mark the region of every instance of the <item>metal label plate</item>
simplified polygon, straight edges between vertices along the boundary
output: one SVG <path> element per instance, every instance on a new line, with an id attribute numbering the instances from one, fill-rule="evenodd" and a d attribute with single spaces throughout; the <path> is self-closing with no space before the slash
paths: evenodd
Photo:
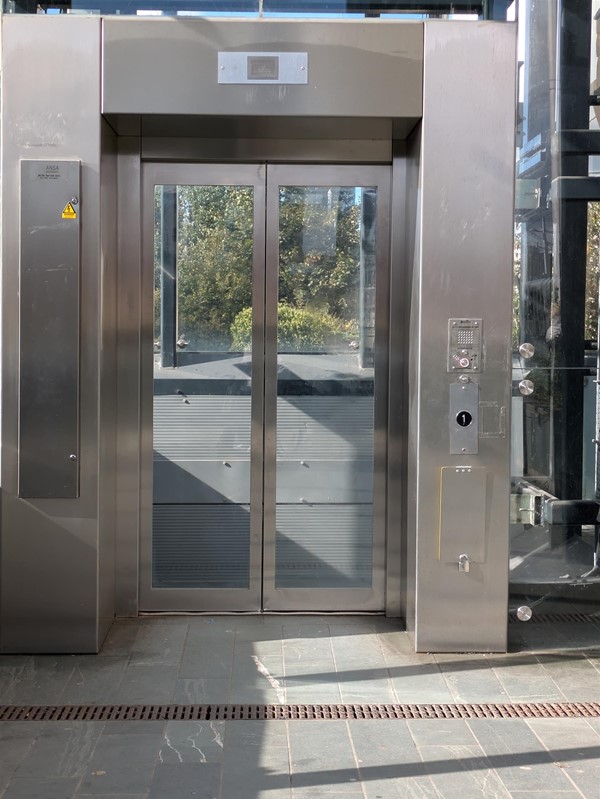
<path id="1" fill-rule="evenodd" d="M 308 54 L 304 52 L 218 52 L 218 84 L 252 84 L 256 85 L 267 84 L 275 85 L 308 84 Z"/>
<path id="2" fill-rule="evenodd" d="M 449 454 L 468 455 L 478 454 L 479 430 L 478 412 L 479 408 L 479 384 L 472 382 L 466 383 L 451 383 L 449 387 Z"/>

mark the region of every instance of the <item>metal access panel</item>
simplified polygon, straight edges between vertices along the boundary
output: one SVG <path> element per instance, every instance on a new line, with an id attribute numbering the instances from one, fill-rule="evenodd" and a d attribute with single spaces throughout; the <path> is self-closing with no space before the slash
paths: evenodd
<path id="1" fill-rule="evenodd" d="M 441 469 L 440 484 L 439 559 L 444 563 L 454 563 L 458 566 L 460 555 L 467 555 L 469 562 L 482 563 L 485 559 L 485 545 L 487 534 L 487 517 L 486 512 L 487 490 L 487 468 L 469 466 L 445 467 Z"/>
<path id="2" fill-rule="evenodd" d="M 19 496 L 27 498 L 76 498 L 79 493 L 78 450 L 79 446 L 79 370 L 80 164 L 79 160 L 59 161 L 21 160 L 20 252 L 19 477 Z"/>

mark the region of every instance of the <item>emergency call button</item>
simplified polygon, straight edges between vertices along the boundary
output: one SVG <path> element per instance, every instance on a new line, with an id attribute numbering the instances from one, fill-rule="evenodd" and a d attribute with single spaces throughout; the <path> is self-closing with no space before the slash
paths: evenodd
<path id="1" fill-rule="evenodd" d="M 462 410 L 456 415 L 456 420 L 459 426 L 463 427 L 467 427 L 471 424 L 473 419 L 472 414 L 467 411 Z"/>

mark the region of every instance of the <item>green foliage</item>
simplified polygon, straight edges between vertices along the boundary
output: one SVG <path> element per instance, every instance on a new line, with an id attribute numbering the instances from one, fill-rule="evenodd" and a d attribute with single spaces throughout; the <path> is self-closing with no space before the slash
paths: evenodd
<path id="1" fill-rule="evenodd" d="M 346 339 L 354 331 L 338 319 L 324 312 L 294 307 L 281 302 L 278 306 L 278 352 L 316 352 L 323 351 Z M 247 351 L 251 350 L 252 324 L 252 307 L 247 307 L 236 316 L 231 327 L 231 351 Z"/>
<path id="2" fill-rule="evenodd" d="M 360 199 L 354 188 L 285 187 L 279 190 L 279 261 L 280 345 L 293 351 L 324 349 L 329 346 L 348 348 L 348 341 L 358 337 L 361 282 L 361 220 Z M 233 186 L 178 186 L 177 193 L 177 334 L 189 341 L 189 351 L 237 351 L 249 348 L 251 324 L 254 210 L 252 187 Z M 160 223 L 162 192 L 159 186 L 155 198 L 155 339 L 160 336 L 161 228 Z"/>

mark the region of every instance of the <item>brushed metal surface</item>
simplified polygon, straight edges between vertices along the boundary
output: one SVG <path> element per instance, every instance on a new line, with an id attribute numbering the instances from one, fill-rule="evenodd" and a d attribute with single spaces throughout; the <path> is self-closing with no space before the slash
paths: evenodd
<path id="1" fill-rule="evenodd" d="M 142 323 L 141 286 L 141 229 L 141 179 L 140 140 L 135 137 L 118 137 L 118 203 L 119 219 L 117 239 L 118 259 L 117 329 L 116 394 L 117 416 L 116 499 L 115 598 L 117 616 L 136 616 L 138 612 L 139 554 L 140 531 L 144 525 L 150 525 L 152 508 L 141 504 L 140 497 L 143 492 L 152 492 L 151 477 L 140 455 L 152 442 L 143 437 L 149 432 L 141 428 L 141 372 L 145 364 L 140 354 L 140 347 Z M 144 325 L 152 324 L 152 310 L 150 320 L 144 319 Z"/>
<path id="2" fill-rule="evenodd" d="M 101 635 L 98 622 L 99 473 L 110 465 L 100 462 L 99 435 L 100 373 L 100 307 L 102 300 L 100 221 L 100 163 L 102 146 L 100 128 L 100 20 L 95 18 L 7 15 L 2 17 L 2 231 L 3 350 L 2 367 L 2 555 L 0 569 L 0 649 L 5 652 L 97 652 Z M 19 160 L 35 158 L 81 160 L 81 186 L 86 208 L 81 220 L 80 458 L 80 486 L 78 499 L 32 499 L 26 501 L 18 498 L 18 420 L 19 344 L 18 340 Z"/>
<path id="3" fill-rule="evenodd" d="M 29 498 L 74 498 L 78 496 L 79 458 L 79 334 L 80 221 L 81 217 L 80 184 L 80 161 L 46 161 L 22 159 L 21 163 L 20 266 L 19 301 L 20 308 L 19 407 L 19 496 Z"/>
<path id="4" fill-rule="evenodd" d="M 456 379 L 447 373 L 448 318 L 483 318 L 485 329 L 485 368 L 480 377 L 480 399 L 510 406 L 510 380 L 516 33 L 513 24 L 455 22 L 451 26 L 434 20 L 425 23 L 424 103 L 419 158 L 419 194 L 415 224 L 414 302 L 412 307 L 409 436 L 408 538 L 414 540 L 415 589 L 409 605 L 415 615 L 406 622 L 413 630 L 418 651 L 502 651 L 506 648 L 507 622 L 509 495 L 509 440 L 505 437 L 481 438 L 478 455 L 449 455 L 447 385 Z M 469 573 L 459 573 L 457 566 L 437 560 L 437 523 L 440 468 L 464 465 L 486 468 L 493 488 L 486 497 L 487 525 L 483 542 L 485 561 L 471 564 Z M 469 526 L 471 513 L 467 507 L 461 521 Z"/>
<path id="5" fill-rule="evenodd" d="M 420 22 L 342 21 L 195 19 L 129 19 L 105 18 L 103 22 L 103 84 L 102 111 L 106 114 L 182 114 L 294 116 L 355 116 L 359 104 L 361 117 L 416 118 L 421 117 L 423 30 Z M 218 52 L 307 52 L 309 64 L 309 82 L 305 85 L 219 85 L 217 77 Z"/>

